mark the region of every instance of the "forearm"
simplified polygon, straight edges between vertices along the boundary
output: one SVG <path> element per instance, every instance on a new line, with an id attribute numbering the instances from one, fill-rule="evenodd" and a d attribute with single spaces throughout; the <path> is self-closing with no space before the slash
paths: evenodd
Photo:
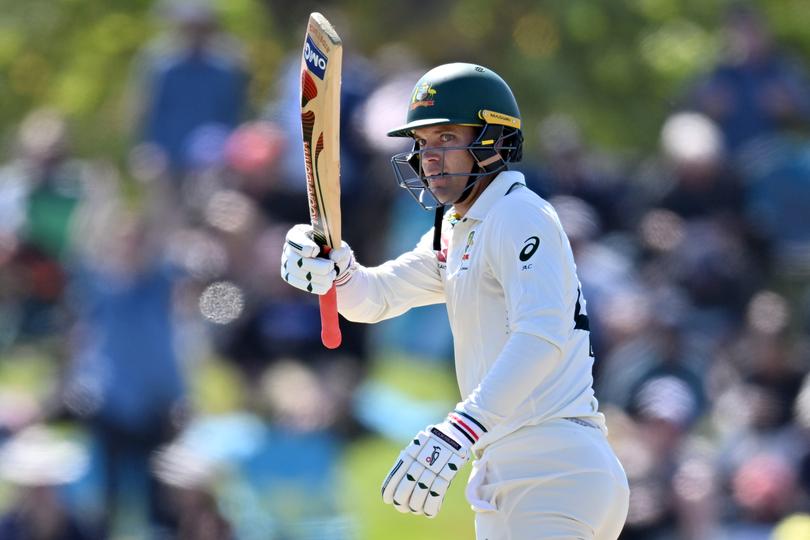
<path id="1" fill-rule="evenodd" d="M 539 337 L 524 333 L 516 332 L 511 335 L 492 367 L 479 385 L 460 405 L 463 409 L 482 421 L 485 426 L 492 427 L 512 415 L 519 405 L 528 398 L 542 380 L 547 379 L 558 364 L 560 350 L 553 344 Z"/>
<path id="2" fill-rule="evenodd" d="M 338 310 L 341 315 L 349 321 L 367 323 L 374 323 L 389 318 L 394 315 L 388 315 L 384 298 L 377 292 L 370 269 L 358 265 L 351 277 L 347 282 L 337 285 Z"/>
<path id="3" fill-rule="evenodd" d="M 344 282 L 337 281 L 338 310 L 346 319 L 357 322 L 372 323 L 398 316 L 413 307 L 444 302 L 441 280 L 435 268 L 435 263 L 430 257 L 418 252 L 409 252 L 394 260 L 373 268 L 368 268 L 358 265 L 354 267 L 350 278 Z"/>

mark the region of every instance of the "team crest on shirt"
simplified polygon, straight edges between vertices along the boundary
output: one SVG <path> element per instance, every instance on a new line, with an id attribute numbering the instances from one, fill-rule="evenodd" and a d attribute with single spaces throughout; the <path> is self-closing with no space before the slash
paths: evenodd
<path id="1" fill-rule="evenodd" d="M 465 270 L 469 269 L 470 251 L 473 245 L 474 241 L 475 230 L 469 232 L 467 239 L 465 247 L 461 259 L 461 263 L 460 270 Z"/>

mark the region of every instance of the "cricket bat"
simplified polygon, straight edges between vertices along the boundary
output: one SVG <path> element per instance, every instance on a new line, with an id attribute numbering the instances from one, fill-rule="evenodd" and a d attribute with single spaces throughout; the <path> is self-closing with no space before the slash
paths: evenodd
<path id="1" fill-rule="evenodd" d="M 324 16 L 317 12 L 310 15 L 305 38 L 301 67 L 301 117 L 309 213 L 316 240 L 322 247 L 322 256 L 327 256 L 330 250 L 341 245 L 339 135 L 342 46 L 341 39 Z M 341 344 L 341 335 L 338 320 L 336 290 L 334 285 L 327 293 L 319 297 L 322 330 L 321 337 L 325 347 L 333 349 Z"/>

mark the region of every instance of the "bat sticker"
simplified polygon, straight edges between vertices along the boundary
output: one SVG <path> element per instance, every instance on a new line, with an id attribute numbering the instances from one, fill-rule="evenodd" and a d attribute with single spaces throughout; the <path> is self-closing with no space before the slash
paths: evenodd
<path id="1" fill-rule="evenodd" d="M 315 44 L 309 36 L 307 35 L 304 48 L 304 59 L 309 70 L 323 81 L 328 63 L 328 58 Z"/>

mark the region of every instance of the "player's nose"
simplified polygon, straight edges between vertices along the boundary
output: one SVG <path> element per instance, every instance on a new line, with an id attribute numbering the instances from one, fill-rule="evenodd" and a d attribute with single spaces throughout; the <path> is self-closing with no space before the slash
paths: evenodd
<path id="1" fill-rule="evenodd" d="M 424 161 L 433 162 L 438 162 L 440 159 L 440 154 L 438 150 L 428 148 L 423 151 L 422 158 Z"/>

